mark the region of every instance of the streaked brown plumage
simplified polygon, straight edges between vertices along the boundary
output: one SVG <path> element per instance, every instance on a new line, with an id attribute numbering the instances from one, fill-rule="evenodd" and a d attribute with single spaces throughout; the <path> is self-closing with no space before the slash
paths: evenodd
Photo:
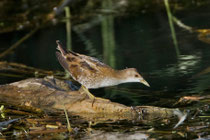
<path id="1" fill-rule="evenodd" d="M 56 55 L 60 63 L 63 67 L 65 69 L 69 72 L 72 78 L 88 89 L 92 89 L 97 88 L 111 86 L 129 82 L 138 82 L 142 83 L 147 86 L 149 86 L 149 85 L 137 71 L 135 68 L 129 68 L 122 70 L 115 70 L 109 66 L 101 62 L 95 58 L 77 53 L 71 51 L 67 51 L 63 49 L 61 44 L 59 40 L 56 41 L 56 42 L 58 46 L 57 47 L 58 52 L 56 52 Z"/>

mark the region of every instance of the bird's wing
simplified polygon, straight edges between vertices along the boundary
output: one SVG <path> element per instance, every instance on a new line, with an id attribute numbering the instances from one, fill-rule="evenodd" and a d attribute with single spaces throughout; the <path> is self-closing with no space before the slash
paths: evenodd
<path id="1" fill-rule="evenodd" d="M 94 59 L 93 61 L 89 56 L 82 55 L 71 51 L 70 50 L 66 56 L 66 58 L 69 63 L 69 64 L 74 65 L 79 65 L 79 67 L 80 67 L 82 71 L 86 71 L 86 70 L 88 71 L 97 72 L 96 65 L 96 60 L 94 63 Z"/>
<path id="2" fill-rule="evenodd" d="M 79 82 L 85 77 L 92 76 L 96 75 L 96 74 L 100 72 L 92 65 L 89 64 L 84 58 L 80 56 L 80 54 L 69 52 L 65 54 L 67 55 L 63 55 L 59 52 L 56 52 L 56 55 L 58 59 L 60 64 L 61 64 L 64 69 L 68 70 L 70 74 L 75 80 Z"/>
<path id="3" fill-rule="evenodd" d="M 59 62 L 63 68 L 69 71 L 70 71 L 69 66 L 69 65 L 66 60 L 64 56 L 59 52 L 56 52 L 56 56 Z"/>
<path id="4" fill-rule="evenodd" d="M 111 67 L 98 60 L 97 58 L 92 57 L 80 54 L 76 54 L 80 56 L 81 60 L 85 61 L 87 63 L 92 67 L 93 67 L 100 71 L 102 69 L 108 69 L 106 68 L 110 69 Z"/>

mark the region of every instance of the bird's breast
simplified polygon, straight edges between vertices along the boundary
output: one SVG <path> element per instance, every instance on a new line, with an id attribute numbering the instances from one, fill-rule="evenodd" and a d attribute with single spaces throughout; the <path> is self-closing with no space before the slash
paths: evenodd
<path id="1" fill-rule="evenodd" d="M 121 82 L 114 78 L 110 78 L 106 77 L 107 78 L 98 79 L 94 79 L 90 82 L 91 81 L 83 81 L 80 83 L 89 89 L 93 89 L 105 87 L 117 85 L 121 83 Z"/>

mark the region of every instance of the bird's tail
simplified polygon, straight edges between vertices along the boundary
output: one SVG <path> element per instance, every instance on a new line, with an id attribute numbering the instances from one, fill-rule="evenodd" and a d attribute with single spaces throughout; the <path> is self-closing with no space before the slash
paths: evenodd
<path id="1" fill-rule="evenodd" d="M 74 56 L 78 56 L 78 54 L 72 51 L 68 50 L 66 50 L 63 48 L 61 43 L 60 40 L 56 40 L 56 42 L 58 46 L 57 45 L 57 50 L 59 50 L 64 57 L 67 53 L 70 53 L 74 55 Z"/>
<path id="2" fill-rule="evenodd" d="M 66 53 L 66 49 L 65 51 L 62 46 L 60 41 L 58 40 L 56 40 L 57 46 L 57 51 L 58 49 L 61 53 L 61 54 L 65 56 L 67 52 Z"/>

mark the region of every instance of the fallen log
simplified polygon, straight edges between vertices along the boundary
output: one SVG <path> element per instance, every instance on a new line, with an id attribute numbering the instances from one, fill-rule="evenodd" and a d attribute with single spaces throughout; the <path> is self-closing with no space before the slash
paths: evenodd
<path id="1" fill-rule="evenodd" d="M 143 106 L 129 107 L 118 103 L 112 102 L 109 100 L 105 100 L 101 98 L 95 100 L 94 102 L 79 90 L 73 91 L 69 88 L 69 84 L 63 80 L 55 79 L 51 77 L 45 78 L 32 78 L 0 86 L 0 101 L 8 104 L 15 105 L 28 106 L 42 109 L 48 111 L 62 110 L 65 108 L 72 115 L 76 115 L 88 121 L 102 122 L 106 121 L 110 121 L 115 122 L 121 120 L 131 120 L 129 121 L 138 120 L 150 121 L 158 118 L 170 118 L 174 116 L 181 116 L 177 114 L 182 113 L 177 109 L 172 109 L 162 108 L 150 106 Z"/>

